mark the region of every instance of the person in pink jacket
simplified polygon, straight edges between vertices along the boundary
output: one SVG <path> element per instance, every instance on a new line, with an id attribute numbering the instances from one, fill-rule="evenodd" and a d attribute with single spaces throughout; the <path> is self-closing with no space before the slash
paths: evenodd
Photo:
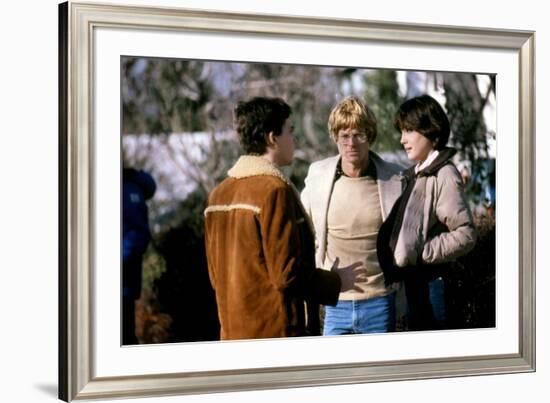
<path id="1" fill-rule="evenodd" d="M 417 163 L 404 172 L 406 183 L 405 188 L 380 230 L 377 242 L 378 255 L 387 283 L 404 281 L 408 307 L 408 330 L 420 330 L 439 329 L 444 327 L 444 304 L 442 296 L 434 299 L 434 286 L 441 283 L 449 263 L 470 251 L 476 243 L 476 231 L 465 194 L 461 176 L 451 160 L 457 150 L 446 146 L 450 133 L 449 121 L 445 112 L 436 100 L 426 94 L 403 102 L 395 116 L 395 128 L 401 132 L 401 142 L 409 159 Z"/>

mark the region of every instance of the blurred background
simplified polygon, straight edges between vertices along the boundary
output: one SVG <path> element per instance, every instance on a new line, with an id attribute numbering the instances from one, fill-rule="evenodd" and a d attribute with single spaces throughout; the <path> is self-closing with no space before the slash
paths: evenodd
<path id="1" fill-rule="evenodd" d="M 378 121 L 378 137 L 372 149 L 386 159 L 406 167 L 411 166 L 399 142 L 400 134 L 393 128 L 393 115 L 403 101 L 420 94 L 429 94 L 439 101 L 449 116 L 452 131 L 449 144 L 459 150 L 454 161 L 461 174 L 480 235 L 476 248 L 451 267 L 445 283 L 448 328 L 479 328 L 495 326 L 495 247 L 496 81 L 495 76 L 469 73 L 426 72 L 256 63 L 238 63 L 132 57 L 124 57 L 121 62 L 122 100 L 122 156 L 124 167 L 142 170 L 150 174 L 156 183 L 156 192 L 148 204 L 148 219 L 152 237 L 143 259 L 142 291 L 136 307 L 136 335 L 140 343 L 162 343 L 219 339 L 219 330 L 214 295 L 209 283 L 204 248 L 203 213 L 209 192 L 221 181 L 242 152 L 232 125 L 232 110 L 237 102 L 256 96 L 276 96 L 285 99 L 293 109 L 292 119 L 296 128 L 297 149 L 294 163 L 284 170 L 300 191 L 310 162 L 337 154 L 337 148 L 328 135 L 327 120 L 332 107 L 347 95 L 362 97 L 376 114 Z M 406 320 L 398 323 L 398 330 L 407 331 Z"/>

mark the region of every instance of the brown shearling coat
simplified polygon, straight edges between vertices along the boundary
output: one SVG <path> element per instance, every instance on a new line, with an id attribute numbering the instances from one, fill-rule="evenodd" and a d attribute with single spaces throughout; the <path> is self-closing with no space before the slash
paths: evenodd
<path id="1" fill-rule="evenodd" d="M 305 305 L 306 301 L 314 307 L 317 303 L 335 305 L 340 291 L 340 280 L 336 274 L 315 268 L 314 241 L 311 225 L 300 202 L 296 189 L 276 167 L 263 157 L 244 155 L 228 173 L 228 177 L 211 192 L 205 215 L 205 238 L 210 280 L 215 291 L 221 328 L 221 339 L 241 339 L 298 336 L 307 334 Z M 318 328 L 318 318 L 316 314 L 309 317 L 312 328 Z"/>

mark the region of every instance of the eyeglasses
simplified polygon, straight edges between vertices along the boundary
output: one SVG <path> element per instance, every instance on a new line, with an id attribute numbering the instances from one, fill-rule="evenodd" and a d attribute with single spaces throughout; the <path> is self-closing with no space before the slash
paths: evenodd
<path id="1" fill-rule="evenodd" d="M 368 137 L 366 133 L 359 133 L 355 134 L 343 134 L 339 135 L 337 141 L 342 144 L 346 144 L 350 142 L 350 140 L 354 140 L 358 143 L 365 143 L 368 139 Z"/>

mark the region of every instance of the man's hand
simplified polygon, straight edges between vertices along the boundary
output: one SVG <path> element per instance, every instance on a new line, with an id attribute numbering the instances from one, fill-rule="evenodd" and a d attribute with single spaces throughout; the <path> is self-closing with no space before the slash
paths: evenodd
<path id="1" fill-rule="evenodd" d="M 338 274 L 341 280 L 341 292 L 349 291 L 350 290 L 363 291 L 355 283 L 360 282 L 366 281 L 367 277 L 367 271 L 362 262 L 358 261 L 348 266 L 343 267 L 339 267 L 339 258 L 337 257 L 334 262 L 330 270 L 330 271 Z"/>

